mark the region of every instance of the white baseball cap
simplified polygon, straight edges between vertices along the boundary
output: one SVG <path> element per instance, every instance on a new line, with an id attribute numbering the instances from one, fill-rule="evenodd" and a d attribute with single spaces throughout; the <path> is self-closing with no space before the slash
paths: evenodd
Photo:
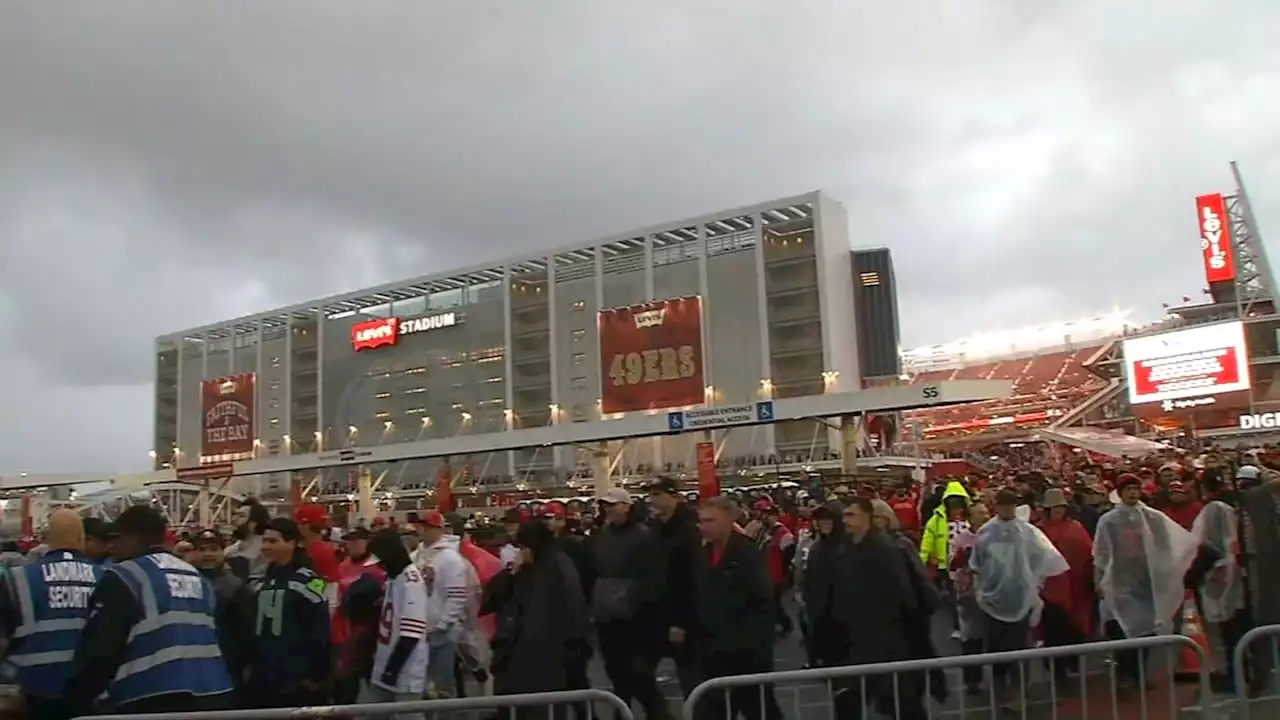
<path id="1" fill-rule="evenodd" d="M 598 499 L 602 502 L 610 504 L 625 504 L 630 505 L 633 501 L 631 496 L 625 488 L 615 487 L 604 492 Z"/>
<path id="2" fill-rule="evenodd" d="M 1257 480 L 1260 476 L 1260 470 L 1256 466 L 1250 465 L 1243 465 L 1236 470 L 1235 479 Z"/>

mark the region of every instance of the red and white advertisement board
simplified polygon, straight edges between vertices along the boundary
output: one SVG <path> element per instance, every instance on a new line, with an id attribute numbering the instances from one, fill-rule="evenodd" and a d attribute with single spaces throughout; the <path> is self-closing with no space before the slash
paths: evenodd
<path id="1" fill-rule="evenodd" d="M 226 377 L 204 380 L 201 387 L 202 407 L 202 434 L 201 457 L 206 458 L 221 459 L 252 454 L 254 449 L 255 431 L 254 409 L 255 405 L 255 373 L 249 372 Z"/>
<path id="2" fill-rule="evenodd" d="M 1178 330 L 1156 335 L 1124 340 L 1123 352 L 1130 405 L 1136 406 L 1159 403 L 1172 409 L 1186 405 L 1185 399 L 1234 393 L 1250 390 L 1248 355 L 1243 324 L 1237 321 Z"/>
<path id="3" fill-rule="evenodd" d="M 600 342 L 601 406 L 604 414 L 671 408 L 702 404 L 704 399 L 701 297 L 690 296 L 601 311 L 597 316 Z"/>

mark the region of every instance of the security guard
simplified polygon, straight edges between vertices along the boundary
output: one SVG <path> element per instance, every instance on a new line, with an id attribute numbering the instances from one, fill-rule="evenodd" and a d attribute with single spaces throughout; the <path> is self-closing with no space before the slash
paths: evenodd
<path id="1" fill-rule="evenodd" d="M 116 535 L 113 547 L 117 562 L 106 570 L 90 601 L 90 614 L 75 651 L 74 669 L 64 691 L 75 715 L 92 714 L 96 699 L 105 692 L 112 712 L 125 714 L 229 709 L 232 705 L 232 683 L 219 646 L 215 625 L 217 597 L 211 584 L 193 566 L 164 550 L 166 519 L 148 506 L 133 506 L 122 513 L 114 524 Z"/>
<path id="2" fill-rule="evenodd" d="M 111 564 L 111 547 L 114 531 L 110 524 L 99 518 L 90 517 L 83 520 L 85 537 L 85 553 L 92 563 L 105 567 Z"/>
<path id="3" fill-rule="evenodd" d="M 63 688 L 71 671 L 74 652 L 89 611 L 91 595 L 103 571 L 82 553 L 85 540 L 81 519 L 74 510 L 59 510 L 51 516 L 46 540 L 50 549 L 34 563 L 11 569 L 0 583 L 0 625 L 11 642 L 8 658 L 16 670 L 18 683 L 26 699 L 27 716 L 39 720 L 55 720 L 73 717 L 71 709 L 63 699 Z"/>

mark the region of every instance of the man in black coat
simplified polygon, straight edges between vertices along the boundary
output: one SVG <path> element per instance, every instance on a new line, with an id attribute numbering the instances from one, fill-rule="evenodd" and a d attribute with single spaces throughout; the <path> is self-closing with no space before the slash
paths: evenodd
<path id="1" fill-rule="evenodd" d="M 875 529 L 872 522 L 874 507 L 870 500 L 858 496 L 844 509 L 843 518 L 849 542 L 837 564 L 831 602 L 837 621 L 847 631 L 850 642 L 846 664 L 855 665 L 881 663 L 912 659 L 908 621 L 919 616 L 916 593 L 912 585 L 909 566 L 902 559 L 901 550 Z M 884 673 L 865 677 L 865 703 L 898 720 L 925 719 L 920 678 L 914 674 L 902 674 L 896 679 Z M 837 716 L 842 720 L 861 720 L 864 702 L 861 678 L 852 678 L 836 699 Z"/>
<path id="2" fill-rule="evenodd" d="M 1242 635 L 1246 628 L 1280 623 L 1280 574 L 1272 571 L 1280 562 L 1280 477 L 1271 471 L 1261 472 L 1249 465 L 1237 470 L 1237 482 L 1241 483 L 1240 510 L 1240 534 L 1242 538 L 1242 563 L 1245 568 L 1246 598 L 1246 613 L 1237 632 Z M 1258 697 L 1266 688 L 1275 669 L 1275 660 L 1269 644 L 1255 643 L 1248 654 L 1247 680 L 1250 697 Z M 1246 474 L 1245 469 L 1255 470 Z"/>
<path id="3" fill-rule="evenodd" d="M 254 637 L 254 625 L 257 610 L 255 597 L 244 581 L 231 572 L 225 562 L 223 537 L 215 529 L 205 529 L 196 534 L 193 544 L 196 554 L 194 565 L 213 585 L 218 597 L 217 612 L 215 622 L 220 645 L 234 684 L 239 687 L 244 671 L 247 666 Z"/>
<path id="4" fill-rule="evenodd" d="M 656 682 L 655 670 L 662 651 L 665 629 L 661 625 L 659 602 L 662 593 L 663 570 L 655 536 L 645 524 L 637 522 L 632 509 L 632 498 L 624 488 L 611 488 L 599 500 L 606 521 L 596 534 L 593 544 L 596 578 L 591 597 L 591 605 L 601 656 L 615 694 L 629 704 L 634 698 L 644 707 L 646 716 L 654 720 L 666 720 L 670 715 L 670 709 Z"/>
<path id="5" fill-rule="evenodd" d="M 677 482 L 670 478 L 660 478 L 649 486 L 649 504 L 653 511 L 652 527 L 659 540 L 665 572 L 665 582 L 659 605 L 667 635 L 667 653 L 675 662 L 682 692 L 687 696 L 699 681 L 696 657 L 688 643 L 682 641 L 696 625 L 696 600 L 694 586 L 694 570 L 700 558 L 702 545 L 697 516 L 685 503 L 680 495 Z"/>
<path id="6" fill-rule="evenodd" d="M 699 511 L 699 526 L 705 543 L 699 554 L 694 579 L 698 625 L 693 636 L 673 636 L 674 641 L 695 643 L 704 674 L 710 678 L 773 671 L 774 617 L 773 587 L 763 557 L 749 539 L 735 531 L 734 525 L 738 512 L 733 502 L 721 496 L 702 501 Z M 781 720 L 781 712 L 771 687 L 740 686 L 726 694 L 718 691 L 708 693 L 697 711 L 700 717 L 713 718 L 735 717 L 739 712 L 748 720 Z"/>

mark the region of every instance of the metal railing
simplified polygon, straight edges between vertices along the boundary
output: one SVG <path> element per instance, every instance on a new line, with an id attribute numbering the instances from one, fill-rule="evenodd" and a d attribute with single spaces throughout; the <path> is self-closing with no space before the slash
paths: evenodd
<path id="1" fill-rule="evenodd" d="M 1196 642 L 1179 634 L 1015 651 L 720 677 L 704 681 L 690 693 L 683 706 L 683 720 L 733 720 L 738 713 L 753 720 L 780 720 L 784 715 L 773 691 L 778 685 L 822 683 L 826 690 L 819 717 L 840 720 L 881 717 L 899 720 L 952 717 L 1030 717 L 1129 720 L 1168 720 L 1188 711 L 1208 717 L 1213 706 L 1207 652 Z M 1174 677 L 1178 664 L 1178 652 L 1194 652 L 1200 662 L 1195 682 L 1179 687 Z M 1150 684 L 1151 650 L 1168 651 L 1168 684 Z M 802 718 L 816 714 L 805 713 L 797 692 L 797 703 L 787 717 Z M 946 702 L 938 702 L 939 675 L 948 688 Z M 1057 666 L 1065 661 L 1068 673 L 1074 660 L 1076 673 L 1071 681 Z M 1123 682 L 1126 669 L 1135 675 L 1130 693 Z M 1085 662 L 1091 656 L 1102 656 L 1102 667 L 1091 667 Z M 963 683 L 945 676 L 959 670 Z M 1167 697 L 1153 696 L 1153 691 L 1166 689 Z M 969 693 L 977 684 L 984 688 L 980 694 Z M 1039 664 L 1043 677 L 1033 679 Z M 1004 681 L 1005 688 L 997 690 L 997 679 Z"/>
<path id="2" fill-rule="evenodd" d="M 437 718 L 446 713 L 484 712 L 498 720 L 535 717 L 553 720 L 557 718 L 587 720 L 596 715 L 594 705 L 600 703 L 611 707 L 617 720 L 635 720 L 632 710 L 617 695 L 599 688 L 570 691 L 396 702 L 285 708 L 160 713 L 140 715 L 130 714 L 88 716 L 85 720 L 222 720 L 279 720 L 315 717 L 424 717 L 429 714 Z"/>
<path id="3" fill-rule="evenodd" d="M 1280 634 L 1280 625 L 1266 625 L 1253 628 L 1244 634 L 1230 651 L 1232 655 L 1232 671 L 1236 705 L 1239 709 L 1239 717 L 1243 720 L 1249 720 L 1253 705 L 1261 701 L 1275 702 L 1280 699 L 1274 696 L 1268 697 L 1250 697 L 1252 689 L 1260 692 L 1280 662 L 1276 639 Z M 1271 639 L 1271 657 L 1269 662 L 1259 662 L 1256 654 L 1250 653 L 1251 646 L 1263 638 Z M 1249 667 L 1255 672 L 1266 676 L 1250 678 Z M 1251 678 L 1256 683 L 1250 684 Z M 1275 708 L 1270 710 L 1274 714 Z"/>

